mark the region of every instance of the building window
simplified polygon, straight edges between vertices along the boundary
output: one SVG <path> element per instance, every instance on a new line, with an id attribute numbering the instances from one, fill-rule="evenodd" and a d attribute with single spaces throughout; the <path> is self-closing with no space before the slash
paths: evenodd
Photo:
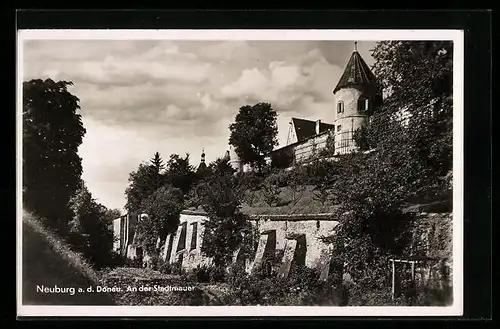
<path id="1" fill-rule="evenodd" d="M 190 247 L 190 250 L 192 250 L 196 249 L 197 245 L 197 227 L 198 223 L 197 222 L 193 222 L 195 223 L 192 223 L 192 235 Z"/>
<path id="2" fill-rule="evenodd" d="M 337 113 L 343 113 L 344 111 L 344 105 L 343 101 L 339 101 L 337 104 Z"/>
<path id="3" fill-rule="evenodd" d="M 370 103 L 368 98 L 360 98 L 358 101 L 358 112 L 364 112 L 369 110 L 369 107 Z"/>
<path id="4" fill-rule="evenodd" d="M 342 130 L 342 126 L 340 125 L 338 125 L 337 128 L 337 132 L 340 132 Z"/>

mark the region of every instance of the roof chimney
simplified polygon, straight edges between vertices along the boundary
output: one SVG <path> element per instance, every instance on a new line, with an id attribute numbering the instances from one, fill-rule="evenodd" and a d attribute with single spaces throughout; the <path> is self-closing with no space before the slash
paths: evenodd
<path id="1" fill-rule="evenodd" d="M 320 128 L 321 120 L 317 120 L 316 123 L 315 130 L 316 134 L 320 134 Z"/>

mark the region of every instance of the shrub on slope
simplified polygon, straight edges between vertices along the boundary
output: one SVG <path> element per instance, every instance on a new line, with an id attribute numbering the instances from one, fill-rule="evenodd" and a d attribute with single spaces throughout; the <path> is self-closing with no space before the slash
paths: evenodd
<path id="1" fill-rule="evenodd" d="M 52 232 L 43 226 L 38 219 L 30 214 L 24 213 L 22 224 L 22 297 L 24 305 L 109 305 L 114 303 L 109 295 L 101 293 L 76 293 L 72 295 L 68 293 L 44 293 L 37 290 L 37 286 L 52 288 L 56 287 L 63 288 L 86 289 L 91 286 L 95 289 L 99 284 L 99 278 L 96 273 L 80 255 L 72 251 L 68 245 Z"/>

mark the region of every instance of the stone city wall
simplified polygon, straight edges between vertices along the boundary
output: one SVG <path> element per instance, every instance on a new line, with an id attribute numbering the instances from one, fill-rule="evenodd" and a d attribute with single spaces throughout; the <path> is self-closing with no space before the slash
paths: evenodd
<path id="1" fill-rule="evenodd" d="M 262 265 L 269 254 L 280 255 L 281 259 L 275 259 L 282 264 L 280 271 L 281 275 L 287 275 L 292 261 L 309 267 L 321 269 L 325 262 L 330 251 L 327 243 L 322 242 L 320 238 L 324 236 L 331 236 L 338 222 L 331 219 L 329 214 L 317 214 L 315 215 L 267 215 L 251 216 L 251 223 L 257 230 L 259 234 L 259 239 L 254 259 L 245 259 L 246 268 L 249 272 L 258 265 Z M 180 263 L 182 268 L 188 270 L 204 265 L 209 265 L 212 260 L 202 255 L 201 251 L 203 231 L 203 221 L 209 220 L 204 212 L 183 211 L 180 216 L 180 221 L 177 231 L 168 235 L 165 239 L 157 244 L 160 248 L 160 256 L 162 260 L 171 264 Z M 128 246 L 121 246 L 127 250 L 126 257 L 132 259 L 147 256 L 137 252 L 138 246 L 132 244 Z M 238 257 L 238 250 L 233 256 L 234 262 Z M 115 220 L 122 221 L 126 220 L 127 216 Z"/>
<path id="2" fill-rule="evenodd" d="M 278 267 L 274 269 L 279 275 L 287 277 L 292 263 L 316 269 L 321 273 L 321 278 L 325 278 L 329 275 L 332 250 L 332 244 L 328 242 L 335 236 L 335 231 L 338 221 L 332 219 L 332 214 L 298 214 L 296 215 L 250 215 L 251 223 L 258 233 L 257 249 L 252 259 L 243 259 L 246 269 L 249 273 L 258 266 L 265 265 L 270 256 Z M 176 231 L 170 234 L 165 239 L 158 241 L 157 246 L 160 250 L 160 256 L 163 261 L 171 264 L 178 263 L 183 269 L 188 270 L 211 263 L 211 259 L 202 255 L 201 250 L 203 239 L 204 221 L 209 219 L 205 213 L 196 211 L 183 211 L 180 216 L 180 223 Z M 435 258 L 445 259 L 448 266 L 451 267 L 451 214 L 439 214 L 425 213 L 419 215 L 418 225 L 411 229 L 414 235 L 411 254 Z M 139 259 L 149 256 L 137 250 L 141 248 L 135 243 L 134 239 L 130 239 L 130 245 L 122 245 L 120 250 L 127 250 L 126 255 L 128 259 Z M 115 220 L 116 234 L 133 231 L 133 227 L 126 227 L 132 222 L 127 215 Z M 237 250 L 233 256 L 233 261 L 240 260 Z M 422 270 L 428 267 L 422 263 Z M 328 237 L 327 241 L 320 238 Z M 116 221 L 123 223 L 119 226 Z"/>

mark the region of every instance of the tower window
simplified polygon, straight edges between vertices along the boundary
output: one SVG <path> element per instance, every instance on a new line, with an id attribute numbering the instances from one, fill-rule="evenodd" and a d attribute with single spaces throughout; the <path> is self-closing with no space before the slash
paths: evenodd
<path id="1" fill-rule="evenodd" d="M 342 128 L 341 124 L 340 126 L 339 124 L 337 127 L 337 132 L 340 132 Z"/>
<path id="2" fill-rule="evenodd" d="M 343 101 L 339 101 L 337 104 L 337 113 L 343 113 L 344 111 L 344 105 Z"/>
<path id="3" fill-rule="evenodd" d="M 369 107 L 370 103 L 369 98 L 360 98 L 358 101 L 358 112 L 364 112 L 369 110 Z"/>

